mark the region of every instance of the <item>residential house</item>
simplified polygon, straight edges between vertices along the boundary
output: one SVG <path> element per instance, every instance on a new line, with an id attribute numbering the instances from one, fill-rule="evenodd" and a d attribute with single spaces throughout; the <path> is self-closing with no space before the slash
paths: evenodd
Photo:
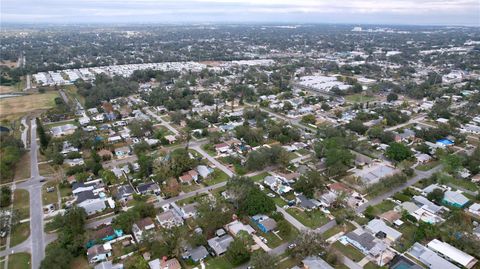
<path id="1" fill-rule="evenodd" d="M 189 246 L 186 250 L 182 255 L 183 258 L 186 259 L 190 259 L 194 262 L 196 263 L 200 261 L 206 259 L 204 258 L 208 257 L 209 253 L 205 246 L 198 246 L 194 248 L 193 248 Z"/>
<path id="2" fill-rule="evenodd" d="M 199 165 L 196 167 L 196 171 L 197 171 L 199 176 L 203 179 L 207 179 L 209 175 L 213 172 L 213 169 L 212 169 L 207 166 L 203 165 Z"/>
<path id="3" fill-rule="evenodd" d="M 208 240 L 208 244 L 209 248 L 213 251 L 216 256 L 220 256 L 226 252 L 230 244 L 234 241 L 233 237 L 227 234 L 224 234 L 220 236 L 218 235 Z"/>
<path id="4" fill-rule="evenodd" d="M 103 227 L 95 231 L 94 231 L 92 240 L 90 241 L 96 241 L 101 240 L 105 242 L 107 242 L 123 235 L 123 231 L 121 230 L 116 230 L 110 225 Z"/>
<path id="5" fill-rule="evenodd" d="M 117 189 L 115 197 L 118 201 L 126 202 L 132 199 L 133 199 L 133 195 L 135 192 L 135 191 L 132 186 L 128 184 L 124 184 L 117 187 Z"/>
<path id="6" fill-rule="evenodd" d="M 101 197 L 100 195 L 92 193 L 94 192 L 92 191 L 85 191 L 77 194 L 76 197 L 75 201 L 78 207 L 83 207 L 87 215 L 92 215 L 101 212 L 106 209 L 105 197 Z"/>
<path id="7" fill-rule="evenodd" d="M 298 205 L 303 208 L 307 210 L 309 210 L 317 208 L 317 204 L 312 201 L 314 199 L 310 199 L 305 196 L 302 194 L 296 196 L 296 201 L 297 205 Z"/>
<path id="8" fill-rule="evenodd" d="M 155 229 L 155 225 L 153 221 L 150 217 L 146 217 L 148 218 L 144 218 L 137 221 L 132 225 L 132 232 L 137 242 L 138 242 L 142 241 L 144 232 L 147 231 L 153 230 Z"/>
<path id="9" fill-rule="evenodd" d="M 447 205 L 459 208 L 463 208 L 464 207 L 469 203 L 469 199 L 462 194 L 461 193 L 447 190 L 444 194 L 444 196 L 442 202 Z"/>
<path id="10" fill-rule="evenodd" d="M 120 264 L 113 264 L 112 261 L 105 261 L 98 264 L 93 268 L 96 269 L 122 269 L 124 268 L 123 264 L 119 263 Z"/>
<path id="11" fill-rule="evenodd" d="M 57 138 L 73 134 L 77 128 L 78 127 L 72 124 L 64 124 L 66 125 L 56 126 L 51 128 L 50 131 L 51 132 L 53 137 Z"/>
<path id="12" fill-rule="evenodd" d="M 198 180 L 198 173 L 194 170 L 190 170 L 186 172 L 181 176 L 180 175 L 179 179 L 182 184 L 191 184 L 193 180 L 194 181 L 197 182 Z"/>
<path id="13" fill-rule="evenodd" d="M 243 231 L 249 234 L 251 234 L 255 233 L 255 230 L 248 224 L 244 224 L 241 222 L 237 220 L 234 221 L 225 225 L 226 230 L 235 236 L 241 231 Z"/>
<path id="14" fill-rule="evenodd" d="M 472 256 L 456 248 L 447 243 L 441 241 L 437 239 L 434 239 L 428 243 L 427 247 L 437 253 L 449 260 L 459 264 L 469 269 L 474 267 L 474 265 L 479 261 Z"/>
<path id="15" fill-rule="evenodd" d="M 474 203 L 468 208 L 468 212 L 470 212 L 470 213 L 480 217 L 480 204 L 478 203 Z"/>
<path id="16" fill-rule="evenodd" d="M 391 227 L 387 225 L 386 225 L 384 221 L 379 219 L 372 219 L 365 227 L 365 229 L 373 234 L 378 237 L 380 232 L 384 234 L 386 239 L 387 239 L 391 242 L 394 242 L 398 240 L 402 235 L 402 233 Z"/>
<path id="17" fill-rule="evenodd" d="M 80 166 L 85 164 L 84 159 L 82 158 L 76 158 L 74 159 L 67 159 L 63 162 L 66 164 L 70 166 L 71 167 L 76 166 Z"/>
<path id="18" fill-rule="evenodd" d="M 310 256 L 305 258 L 304 258 L 301 263 L 301 267 L 298 267 L 298 269 L 334 269 L 334 267 L 330 266 L 328 263 L 318 256 Z M 295 267 L 291 269 L 296 269 Z"/>
<path id="19" fill-rule="evenodd" d="M 148 262 L 150 269 L 180 269 L 182 268 L 180 263 L 176 258 L 168 259 L 166 258 L 168 257 L 163 257 L 162 260 L 158 259 L 158 258 L 149 262 Z"/>
<path id="20" fill-rule="evenodd" d="M 150 194 L 160 195 L 161 190 L 157 183 L 153 182 L 140 183 L 137 187 L 138 194 L 139 193 L 143 195 Z"/>
<path id="21" fill-rule="evenodd" d="M 104 243 L 106 244 L 101 244 L 95 245 L 87 249 L 87 258 L 89 263 L 91 264 L 107 260 L 107 258 L 111 256 L 112 254 L 112 248 L 110 244 L 108 243 Z"/>
<path id="22" fill-rule="evenodd" d="M 398 170 L 391 166 L 387 164 L 383 163 L 373 163 L 373 164 L 366 166 L 361 169 L 354 169 L 354 175 L 363 182 L 367 186 L 377 183 L 382 179 L 396 174 Z"/>
<path id="23" fill-rule="evenodd" d="M 440 268 L 445 269 L 461 269 L 443 258 L 433 251 L 417 242 L 415 242 L 408 252 L 409 256 L 410 255 L 424 264 L 429 268 L 432 269 Z"/>
<path id="24" fill-rule="evenodd" d="M 353 231 L 348 233 L 340 238 L 340 242 L 344 244 L 350 244 L 359 250 L 365 255 L 372 255 L 373 257 L 377 257 L 383 253 L 387 248 L 386 244 L 382 241 L 376 238 L 371 233 L 367 232 L 361 227 Z"/>
<path id="25" fill-rule="evenodd" d="M 167 135 L 163 137 L 166 139 L 164 140 L 168 141 L 169 144 L 174 144 L 177 140 L 177 138 L 173 135 Z"/>
<path id="26" fill-rule="evenodd" d="M 251 218 L 253 221 L 258 227 L 262 232 L 267 233 L 276 229 L 277 227 L 277 223 L 273 218 L 267 217 L 269 216 L 259 214 L 259 215 L 252 216 Z"/>
<path id="27" fill-rule="evenodd" d="M 322 194 L 319 199 L 318 199 L 323 207 L 330 207 L 332 203 L 334 203 L 338 197 L 336 193 L 329 191 L 327 192 Z"/>
<path id="28" fill-rule="evenodd" d="M 169 229 L 174 227 L 183 225 L 184 221 L 182 217 L 175 211 L 177 210 L 170 209 L 166 211 L 159 214 L 157 214 L 156 218 L 160 225 L 164 228 L 165 228 Z"/>
<path id="29" fill-rule="evenodd" d="M 281 177 L 275 176 L 267 176 L 266 178 L 265 176 L 263 183 L 271 189 L 271 190 L 280 195 L 282 195 L 291 191 L 293 189 L 286 184 L 288 184 L 287 182 L 283 182 Z"/>

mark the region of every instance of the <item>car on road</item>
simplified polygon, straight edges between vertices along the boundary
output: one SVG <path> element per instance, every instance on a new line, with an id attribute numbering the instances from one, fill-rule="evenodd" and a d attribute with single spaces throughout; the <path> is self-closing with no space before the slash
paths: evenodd
<path id="1" fill-rule="evenodd" d="M 46 179 L 42 178 L 44 179 L 40 179 L 39 182 L 46 182 Z"/>

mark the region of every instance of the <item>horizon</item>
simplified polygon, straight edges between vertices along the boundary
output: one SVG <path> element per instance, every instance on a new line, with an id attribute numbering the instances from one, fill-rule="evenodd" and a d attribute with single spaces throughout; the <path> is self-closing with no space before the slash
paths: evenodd
<path id="1" fill-rule="evenodd" d="M 152 24 L 178 24 L 182 25 L 201 24 L 316 24 L 377 25 L 451 26 L 459 26 L 480 27 L 480 4 L 474 0 L 435 0 L 416 2 L 412 0 L 390 0 L 380 3 L 370 0 L 347 0 L 340 3 L 330 0 L 321 1 L 305 0 L 290 3 L 286 0 L 275 1 L 271 0 L 254 1 L 250 0 L 188 0 L 174 1 L 170 0 L 158 2 L 151 0 L 139 0 L 124 2 L 116 0 L 84 0 L 66 3 L 60 0 L 3 0 L 2 4 L 0 21 L 2 25 L 34 25 L 86 25 L 93 24 L 100 25 L 133 24 L 137 25 Z"/>

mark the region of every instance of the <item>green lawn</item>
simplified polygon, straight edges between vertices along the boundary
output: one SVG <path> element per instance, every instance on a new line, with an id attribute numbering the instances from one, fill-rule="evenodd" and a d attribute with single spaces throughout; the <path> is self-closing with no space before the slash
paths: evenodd
<path id="1" fill-rule="evenodd" d="M 14 196 L 13 205 L 14 209 L 18 210 L 19 214 L 19 218 L 20 220 L 28 218 L 30 213 L 29 210 L 29 194 L 27 190 L 20 189 L 16 189 L 14 192 Z"/>
<path id="2" fill-rule="evenodd" d="M 43 205 L 53 204 L 58 203 L 57 186 L 56 182 L 49 182 L 43 186 L 42 189 L 42 195 Z M 49 187 L 54 187 L 54 191 L 52 192 L 47 192 L 47 188 Z"/>
<path id="3" fill-rule="evenodd" d="M 373 215 L 378 216 L 378 215 L 393 209 L 395 205 L 393 202 L 386 200 L 385 200 L 380 203 L 372 207 L 374 208 Z"/>
<path id="4" fill-rule="evenodd" d="M 204 146 L 203 144 L 201 148 L 211 156 L 213 157 L 217 156 L 217 155 L 216 151 L 212 150 L 213 145 L 211 144 L 205 144 Z"/>
<path id="5" fill-rule="evenodd" d="M 261 182 L 265 179 L 264 178 L 270 175 L 268 172 L 263 172 L 254 176 L 250 177 L 254 182 Z"/>
<path id="6" fill-rule="evenodd" d="M 210 176 L 210 178 L 204 181 L 204 185 L 209 186 L 226 181 L 227 181 L 229 177 L 228 176 L 226 173 L 221 170 L 217 168 L 215 168 L 213 173 Z"/>
<path id="7" fill-rule="evenodd" d="M 29 237 L 30 233 L 30 225 L 29 221 L 24 223 L 18 224 L 13 227 L 11 235 L 10 247 L 12 247 L 19 244 L 24 241 Z"/>
<path id="8" fill-rule="evenodd" d="M 417 166 L 416 169 L 422 171 L 426 171 L 430 170 L 438 165 L 439 165 L 439 161 L 432 161 L 425 164 L 422 164 Z"/>
<path id="9" fill-rule="evenodd" d="M 364 258 L 364 255 L 358 250 L 349 244 L 345 245 L 337 241 L 332 246 L 339 251 L 349 258 L 353 260 L 354 262 L 358 262 Z"/>
<path id="10" fill-rule="evenodd" d="M 230 269 L 235 267 L 228 261 L 228 260 L 225 256 L 221 256 L 219 257 L 211 258 L 207 258 L 206 262 L 205 260 L 206 268 L 213 269 Z"/>
<path id="11" fill-rule="evenodd" d="M 9 255 L 9 257 L 8 268 L 17 269 L 30 269 L 31 267 L 31 265 L 30 254 L 26 253 L 14 253 L 16 254 Z"/>
<path id="12" fill-rule="evenodd" d="M 366 269 L 376 269 L 380 267 L 378 266 L 370 261 L 371 262 L 369 262 L 366 264 L 365 265 L 363 268 Z"/>
<path id="13" fill-rule="evenodd" d="M 407 221 L 400 227 L 396 229 L 403 234 L 402 235 L 402 236 L 394 246 L 394 248 L 398 251 L 403 252 L 407 250 L 415 243 L 414 237 L 415 231 L 416 233 L 417 227 L 413 224 L 412 224 Z"/>
<path id="14" fill-rule="evenodd" d="M 323 234 L 323 238 L 327 239 L 341 232 L 347 233 L 348 232 L 354 230 L 355 226 L 349 222 L 347 222 L 343 225 L 337 225 L 332 228 L 328 230 Z"/>
<path id="15" fill-rule="evenodd" d="M 294 208 L 290 208 L 286 210 L 290 214 L 303 224 L 311 228 L 316 228 L 328 222 L 330 220 L 325 216 L 326 215 L 318 210 L 313 210 L 309 212 L 305 211 L 302 212 L 301 210 Z"/>

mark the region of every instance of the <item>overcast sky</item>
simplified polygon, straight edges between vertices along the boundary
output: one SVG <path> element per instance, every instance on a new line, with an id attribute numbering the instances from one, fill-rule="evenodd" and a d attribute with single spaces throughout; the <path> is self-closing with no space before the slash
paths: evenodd
<path id="1" fill-rule="evenodd" d="M 128 1 L 116 0 L 1 0 L 1 22 L 27 23 L 166 23 L 216 22 L 233 23 L 245 22 L 310 23 L 395 24 L 448 25 L 461 25 L 480 26 L 480 0 L 132 0 Z"/>

